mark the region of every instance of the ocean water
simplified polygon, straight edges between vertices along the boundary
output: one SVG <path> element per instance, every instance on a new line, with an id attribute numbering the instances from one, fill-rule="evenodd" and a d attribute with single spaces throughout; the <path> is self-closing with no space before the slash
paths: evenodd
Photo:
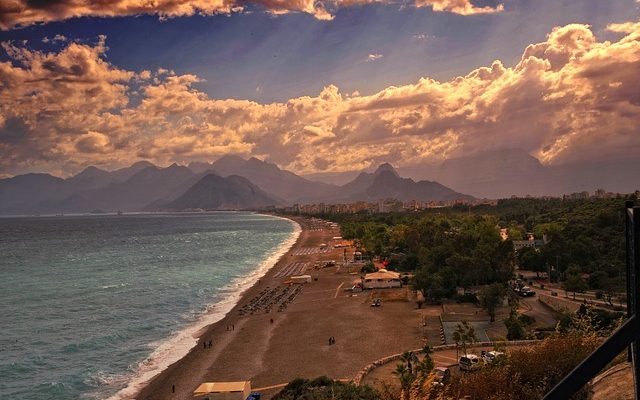
<path id="1" fill-rule="evenodd" d="M 295 241 L 300 228 L 290 221 L 270 216 L 247 213 L 207 213 L 203 214 L 141 214 L 133 215 L 0 218 L 0 399 L 118 399 L 130 397 L 142 383 L 185 354 L 195 343 L 194 335 L 199 329 L 221 318 L 237 301 L 240 293 L 258 279 Z"/>

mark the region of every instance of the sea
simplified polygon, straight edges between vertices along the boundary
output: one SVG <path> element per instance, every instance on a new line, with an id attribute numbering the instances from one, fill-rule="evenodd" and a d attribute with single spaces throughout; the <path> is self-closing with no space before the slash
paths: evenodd
<path id="1" fill-rule="evenodd" d="M 130 399 L 144 383 L 183 356 L 196 344 L 196 334 L 206 326 L 221 319 L 237 302 L 241 294 L 266 272 L 294 243 L 301 229 L 294 221 L 272 216 L 238 212 L 214 212 L 209 213 L 94 215 L 23 217 L 0 217 L 0 399 L 23 400 L 38 399 Z"/>

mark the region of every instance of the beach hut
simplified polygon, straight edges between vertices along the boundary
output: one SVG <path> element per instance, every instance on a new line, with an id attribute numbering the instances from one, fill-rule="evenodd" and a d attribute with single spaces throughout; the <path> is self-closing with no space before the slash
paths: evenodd
<path id="1" fill-rule="evenodd" d="M 302 284 L 306 283 L 310 283 L 312 282 L 312 278 L 311 275 L 300 275 L 296 276 L 292 276 L 290 277 L 290 281 L 293 283 L 298 283 Z"/>
<path id="2" fill-rule="evenodd" d="M 194 397 L 199 399 L 216 400 L 245 400 L 251 393 L 251 385 L 250 381 L 238 381 L 236 382 L 206 382 L 201 384 L 194 392 Z"/>
<path id="3" fill-rule="evenodd" d="M 363 280 L 363 288 L 366 289 L 389 288 L 402 287 L 402 282 L 398 273 L 385 270 L 387 269 L 381 269 L 376 272 L 367 274 L 366 274 Z"/>

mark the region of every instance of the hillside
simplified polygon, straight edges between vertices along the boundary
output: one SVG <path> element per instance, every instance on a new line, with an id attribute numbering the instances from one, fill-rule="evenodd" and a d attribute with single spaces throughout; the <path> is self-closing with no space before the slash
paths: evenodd
<path id="1" fill-rule="evenodd" d="M 278 204 L 278 202 L 272 198 L 262 190 L 245 178 L 235 175 L 227 177 L 223 177 L 210 173 L 205 176 L 197 182 L 182 195 L 175 200 L 167 204 L 161 208 L 172 210 L 198 209 L 215 210 L 238 210 L 262 208 Z"/>

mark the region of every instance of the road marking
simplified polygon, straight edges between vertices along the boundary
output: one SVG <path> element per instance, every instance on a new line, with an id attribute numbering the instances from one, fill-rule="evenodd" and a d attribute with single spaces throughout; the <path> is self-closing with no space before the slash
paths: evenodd
<path id="1" fill-rule="evenodd" d="M 344 282 L 342 282 L 338 287 L 336 290 L 334 298 L 337 298 L 340 290 L 344 284 Z"/>
<path id="2" fill-rule="evenodd" d="M 262 391 L 279 388 L 286 386 L 289 383 L 281 383 L 283 384 L 278 384 L 264 387 L 256 388 L 253 389 L 253 391 Z"/>

